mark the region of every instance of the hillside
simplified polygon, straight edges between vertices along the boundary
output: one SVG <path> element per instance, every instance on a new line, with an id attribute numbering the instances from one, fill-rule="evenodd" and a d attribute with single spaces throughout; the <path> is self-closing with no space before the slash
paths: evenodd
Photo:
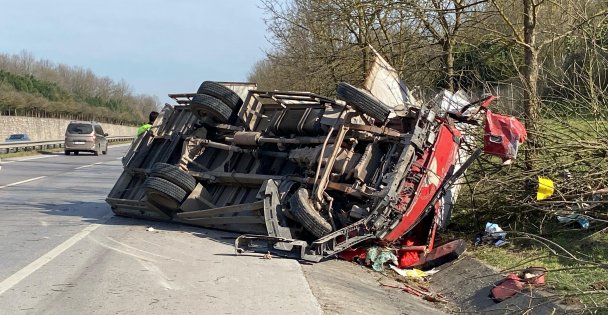
<path id="1" fill-rule="evenodd" d="M 0 54 L 0 115 L 9 115 L 90 120 L 122 124 L 137 124 L 144 120 L 148 112 L 158 108 L 158 100 L 155 96 L 147 95 L 134 95 L 126 82 L 115 82 L 110 78 L 97 76 L 91 70 L 62 64 L 56 64 L 46 60 L 36 60 L 27 51 L 17 55 Z"/>

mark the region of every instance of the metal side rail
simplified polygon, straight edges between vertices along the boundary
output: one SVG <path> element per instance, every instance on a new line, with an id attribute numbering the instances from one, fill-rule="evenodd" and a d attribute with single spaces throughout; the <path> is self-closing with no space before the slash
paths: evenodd
<path id="1" fill-rule="evenodd" d="M 4 154 L 12 152 L 25 151 L 41 150 L 46 149 L 59 148 L 63 148 L 65 140 L 61 139 L 61 140 L 30 141 L 13 142 L 9 143 L 4 143 L 0 144 L 0 154 Z M 115 136 L 113 137 L 107 137 L 108 142 L 113 142 L 132 141 L 134 138 L 134 136 Z"/>

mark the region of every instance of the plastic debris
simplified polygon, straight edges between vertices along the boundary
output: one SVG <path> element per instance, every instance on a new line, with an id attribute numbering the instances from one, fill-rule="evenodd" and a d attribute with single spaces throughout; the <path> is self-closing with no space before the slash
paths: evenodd
<path id="1" fill-rule="evenodd" d="M 589 224 L 590 217 L 584 215 L 578 214 L 569 214 L 571 215 L 563 216 L 557 216 L 557 219 L 560 223 L 565 224 L 573 222 L 577 222 L 583 230 L 584 229 L 588 229 L 590 224 L 590 222 Z"/>
<path id="2" fill-rule="evenodd" d="M 421 270 L 417 269 L 401 269 L 394 265 L 390 265 L 391 269 L 392 269 L 400 275 L 404 277 L 411 278 L 418 280 L 423 280 L 430 275 Z"/>
<path id="3" fill-rule="evenodd" d="M 503 231 L 503 229 L 495 223 L 487 222 L 486 225 L 485 230 L 483 234 L 478 234 L 475 240 L 475 245 L 477 246 L 490 243 L 498 247 L 502 246 L 508 243 L 506 240 L 507 233 Z"/>
<path id="4" fill-rule="evenodd" d="M 366 263 L 371 265 L 373 270 L 380 272 L 384 270 L 384 264 L 388 262 L 392 262 L 394 264 L 398 264 L 398 260 L 395 254 L 391 250 L 385 249 L 375 246 L 368 248 L 367 253 L 366 259 Z"/>
<path id="5" fill-rule="evenodd" d="M 148 227 L 146 230 L 150 232 L 154 232 L 156 230 L 152 227 Z"/>
<path id="6" fill-rule="evenodd" d="M 553 195 L 554 191 L 554 183 L 551 179 L 538 176 L 538 181 L 537 200 L 543 200 L 548 198 Z"/>

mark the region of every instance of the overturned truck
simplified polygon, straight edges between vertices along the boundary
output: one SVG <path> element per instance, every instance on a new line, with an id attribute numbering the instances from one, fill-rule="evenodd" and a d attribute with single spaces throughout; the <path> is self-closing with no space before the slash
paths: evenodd
<path id="1" fill-rule="evenodd" d="M 243 233 L 236 241 L 237 251 L 253 250 L 313 261 L 318 261 L 355 247 L 371 243 L 394 246 L 399 249 L 418 253 L 412 265 L 424 259 L 434 248 L 435 232 L 446 224 L 451 207 L 445 199 L 449 189 L 481 150 L 475 150 L 463 159 L 462 134 L 457 125 L 477 123 L 477 116 L 494 97 L 486 98 L 453 111 L 442 109 L 439 102 L 418 103 L 405 92 L 400 106 L 392 106 L 365 90 L 343 82 L 337 85 L 338 100 L 306 92 L 257 90 L 253 85 L 205 81 L 195 93 L 169 95 L 177 102 L 174 106 L 166 105 L 150 130 L 136 140 L 123 159 L 124 171 L 106 199 L 116 215 L 174 222 Z"/>

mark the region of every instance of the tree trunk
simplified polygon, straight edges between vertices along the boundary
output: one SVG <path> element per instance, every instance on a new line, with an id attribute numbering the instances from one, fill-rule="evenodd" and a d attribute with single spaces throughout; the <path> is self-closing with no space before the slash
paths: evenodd
<path id="1" fill-rule="evenodd" d="M 448 91 L 454 92 L 455 87 L 454 70 L 454 61 L 453 44 L 451 38 L 449 38 L 444 40 L 442 47 L 443 51 L 443 63 L 446 86 L 445 87 Z"/>
<path id="2" fill-rule="evenodd" d="M 525 165 L 528 170 L 535 169 L 538 151 L 537 130 L 540 118 L 540 102 L 538 94 L 539 65 L 538 58 L 538 49 L 536 41 L 536 8 L 532 0 L 523 0 L 524 10 L 524 41 L 526 45 L 524 47 L 524 62 L 523 73 L 525 86 L 524 91 L 525 124 L 528 134 L 527 146 L 528 148 L 525 152 Z"/>

